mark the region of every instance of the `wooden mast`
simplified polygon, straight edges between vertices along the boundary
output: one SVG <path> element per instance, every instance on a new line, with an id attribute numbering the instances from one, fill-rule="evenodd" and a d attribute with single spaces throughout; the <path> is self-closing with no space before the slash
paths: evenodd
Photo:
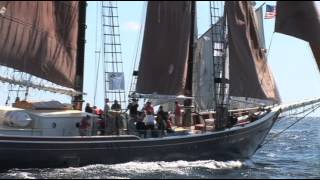
<path id="1" fill-rule="evenodd" d="M 224 5 L 214 2 L 210 1 L 210 9 L 212 36 L 211 40 L 212 44 L 212 51 L 214 75 L 215 102 L 215 109 L 216 113 L 215 118 L 215 130 L 224 130 L 226 123 L 228 119 L 228 106 L 229 102 L 228 97 L 227 87 L 229 83 L 229 79 L 226 78 L 226 53 L 227 45 L 225 37 L 226 29 L 226 11 L 221 9 L 224 9 Z M 214 25 L 221 19 L 219 18 L 223 18 L 223 23 L 217 23 L 218 28 L 213 29 Z M 220 52 L 222 60 L 218 60 L 218 53 L 216 52 Z M 217 41 L 222 35 L 223 39 L 221 42 Z"/>
<path id="2" fill-rule="evenodd" d="M 185 94 L 187 97 L 191 97 L 192 96 L 192 92 L 193 68 L 194 48 L 195 31 L 196 23 L 195 19 L 196 13 L 196 3 L 197 2 L 193 1 L 191 3 L 191 26 L 190 41 L 189 48 L 188 65 L 187 76 L 185 90 Z M 192 116 L 191 117 L 192 103 L 192 99 L 186 99 L 185 101 L 184 99 L 185 115 L 183 119 L 183 125 L 186 126 L 191 126 L 191 122 Z"/>
<path id="3" fill-rule="evenodd" d="M 85 47 L 85 43 L 86 17 L 86 8 L 87 4 L 86 1 L 79 1 L 79 22 L 78 27 L 79 25 L 78 36 L 78 41 L 77 58 L 76 71 L 75 90 L 80 91 L 78 92 L 83 92 L 84 63 Z M 82 110 L 83 97 L 82 93 L 81 95 L 73 96 L 72 101 L 74 109 L 78 110 Z"/>

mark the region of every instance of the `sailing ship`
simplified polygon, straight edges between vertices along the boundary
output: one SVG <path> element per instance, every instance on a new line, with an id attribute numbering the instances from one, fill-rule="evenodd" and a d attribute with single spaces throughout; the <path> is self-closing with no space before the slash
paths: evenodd
<path id="1" fill-rule="evenodd" d="M 9 1 L 0 3 L 0 23 L 1 65 L 15 68 L 71 89 L 56 89 L 35 85 L 30 86 L 73 96 L 73 110 L 60 103 L 39 103 L 17 102 L 14 107 L 1 107 L 0 154 L 0 168 L 17 168 L 82 166 L 90 164 L 108 164 L 132 161 L 162 161 L 214 159 L 219 160 L 238 160 L 250 158 L 261 145 L 281 112 L 319 103 L 320 99 L 315 99 L 287 105 L 280 105 L 280 99 L 263 51 L 258 34 L 256 19 L 252 5 L 247 1 L 229 1 L 219 7 L 224 10 L 220 14 L 216 13 L 214 3 L 210 3 L 211 17 L 211 27 L 207 34 L 198 39 L 196 35 L 196 3 L 192 1 L 169 2 L 163 1 L 152 1 L 148 3 L 143 45 L 138 73 L 136 91 L 132 96 L 136 98 L 161 99 L 166 101 L 179 100 L 184 102 L 186 126 L 193 126 L 197 119 L 214 118 L 214 123 L 211 130 L 204 128 L 199 132 L 189 130 L 184 134 L 152 138 L 142 138 L 133 134 L 79 136 L 77 125 L 87 113 L 82 112 L 84 49 L 86 2 L 21 2 Z M 286 28 L 287 15 L 298 9 L 285 2 L 279 2 L 277 26 L 280 33 L 287 29 L 292 33 L 294 28 Z M 258 114 L 254 119 L 229 124 L 231 116 L 249 115 Z M 249 107 L 240 105 L 230 106 L 231 97 L 239 102 L 247 100 L 260 106 Z M 24 82 L 2 78 L 1 81 L 25 85 Z M 316 43 L 307 37 L 301 39 L 310 40 L 316 51 Z M 305 31 L 299 31 L 302 35 Z"/>

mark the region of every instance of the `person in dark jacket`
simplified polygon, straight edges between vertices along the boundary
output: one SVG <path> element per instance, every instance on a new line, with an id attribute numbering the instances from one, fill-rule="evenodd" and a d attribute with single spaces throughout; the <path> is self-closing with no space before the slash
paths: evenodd
<path id="1" fill-rule="evenodd" d="M 89 113 L 93 113 L 93 111 L 92 106 L 91 108 L 89 103 L 86 103 L 85 112 Z"/>
<path id="2" fill-rule="evenodd" d="M 159 129 L 161 131 L 161 135 L 165 135 L 164 131 L 166 128 L 166 124 L 168 117 L 168 113 L 164 111 L 162 106 L 160 106 L 158 111 L 157 113 L 157 117 L 158 131 Z"/>
<path id="3" fill-rule="evenodd" d="M 136 124 L 136 128 L 140 137 L 142 134 L 145 139 L 146 137 L 146 126 L 144 122 L 143 123 L 144 117 L 145 117 L 144 112 L 140 112 L 142 111 L 138 112 L 137 120 Z"/>
<path id="4" fill-rule="evenodd" d="M 111 106 L 111 110 L 120 111 L 121 111 L 121 105 L 117 102 L 119 101 L 115 100 L 113 105 Z"/>
<path id="5" fill-rule="evenodd" d="M 138 110 L 138 106 L 139 106 L 136 99 L 132 99 L 128 106 L 127 105 L 127 109 L 126 111 L 130 110 L 129 111 L 129 114 L 132 119 L 136 119 L 137 118 Z"/>

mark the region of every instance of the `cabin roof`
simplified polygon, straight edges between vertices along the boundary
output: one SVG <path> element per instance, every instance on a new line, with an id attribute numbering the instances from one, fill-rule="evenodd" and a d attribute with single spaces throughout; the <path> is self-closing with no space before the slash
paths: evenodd
<path id="1" fill-rule="evenodd" d="M 60 117 L 58 118 L 67 117 L 83 117 L 87 115 L 90 115 L 92 117 L 97 117 L 97 115 L 80 111 L 78 110 L 26 110 L 26 112 L 28 112 L 34 115 L 44 117 Z"/>
<path id="2" fill-rule="evenodd" d="M 12 107 L 4 106 L 0 106 L 0 111 L 4 112 L 9 111 L 24 111 L 28 113 L 36 116 L 45 117 L 55 117 L 59 118 L 70 117 L 83 117 L 87 115 L 89 115 L 92 117 L 97 117 L 97 115 L 80 111 L 78 110 L 34 110 L 24 109 Z"/>

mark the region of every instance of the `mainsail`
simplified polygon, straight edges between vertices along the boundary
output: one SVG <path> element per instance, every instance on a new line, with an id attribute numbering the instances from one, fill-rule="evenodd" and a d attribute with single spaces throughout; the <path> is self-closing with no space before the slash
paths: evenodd
<path id="1" fill-rule="evenodd" d="M 319 68 L 320 70 L 320 36 L 316 35 L 320 33 L 320 24 L 318 8 L 315 2 L 311 1 L 302 2 L 290 1 L 282 1 L 284 2 L 279 1 L 277 4 L 277 13 L 275 25 L 275 31 L 281 33 L 296 37 L 300 39 L 304 40 L 310 43 L 311 48 Z"/>
<path id="2" fill-rule="evenodd" d="M 143 43 L 139 68 L 136 92 L 144 94 L 175 95 L 173 96 L 181 95 L 185 95 L 185 89 L 187 85 L 186 77 L 187 77 L 190 40 L 192 32 L 192 1 L 150 1 L 148 4 Z"/>
<path id="3" fill-rule="evenodd" d="M 228 40 L 230 57 L 229 55 L 230 77 L 230 96 L 247 97 L 272 100 L 275 102 L 279 102 L 280 98 L 272 75 L 267 63 L 265 55 L 259 44 L 257 26 L 255 23 L 253 11 L 251 4 L 246 1 L 226 1 L 226 7 L 229 36 Z"/>
<path id="4" fill-rule="evenodd" d="M 76 1 L 3 1 L 0 4 L 0 38 L 0 46 L 1 50 L 0 57 L 0 64 L 4 66 L 11 67 L 20 71 L 25 72 L 65 87 L 75 88 L 77 61 L 79 22 L 79 16 L 80 3 Z"/>

